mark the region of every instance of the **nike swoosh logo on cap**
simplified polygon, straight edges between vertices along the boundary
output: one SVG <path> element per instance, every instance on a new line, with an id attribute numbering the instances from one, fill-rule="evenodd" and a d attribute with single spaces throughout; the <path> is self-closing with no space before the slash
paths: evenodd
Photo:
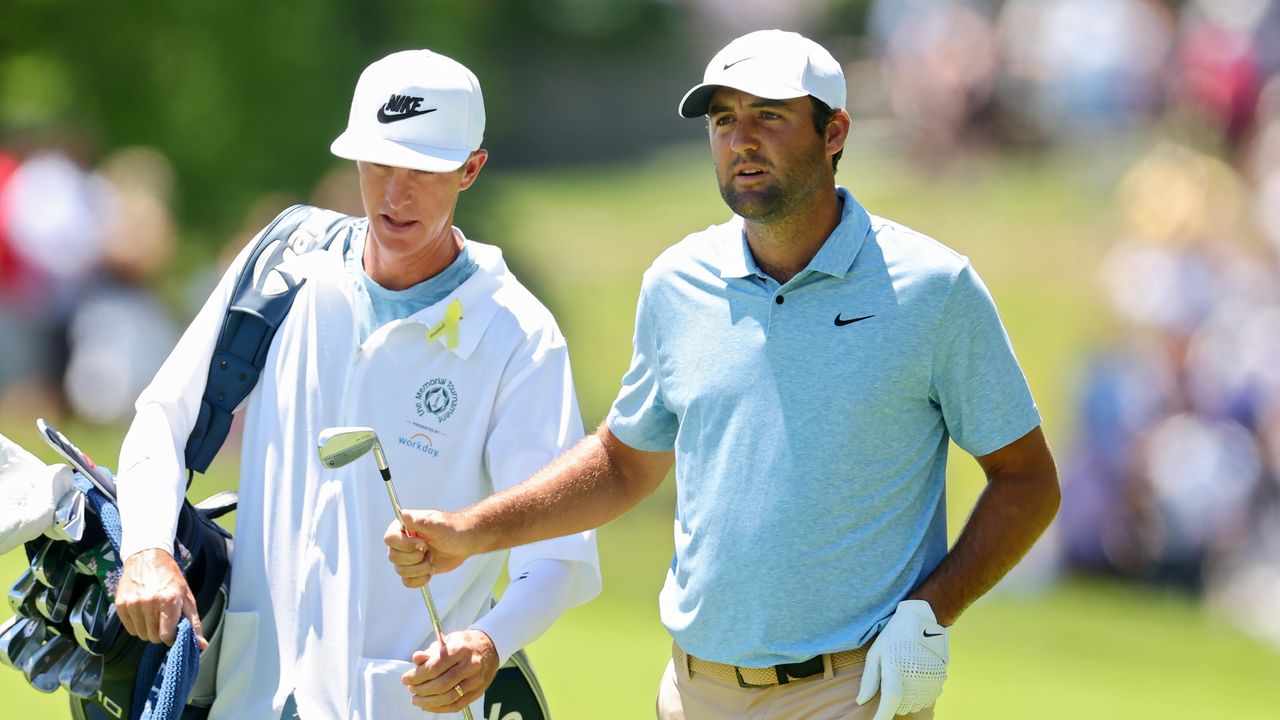
<path id="1" fill-rule="evenodd" d="M 377 119 L 380 123 L 387 124 L 422 115 L 436 111 L 438 108 L 434 108 L 418 111 L 409 111 L 393 115 L 388 115 L 385 110 L 385 107 L 380 107 L 377 112 Z"/>
<path id="2" fill-rule="evenodd" d="M 736 65 L 747 60 L 754 58 L 756 56 L 752 56 L 740 59 L 733 62 L 724 64 L 722 70 L 727 70 Z"/>

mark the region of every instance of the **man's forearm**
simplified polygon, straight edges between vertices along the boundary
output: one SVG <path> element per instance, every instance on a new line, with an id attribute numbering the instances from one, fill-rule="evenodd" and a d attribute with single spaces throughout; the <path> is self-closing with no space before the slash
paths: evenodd
<path id="1" fill-rule="evenodd" d="M 126 560 L 135 553 L 152 548 L 171 553 L 185 487 L 182 479 L 182 467 L 174 451 L 163 444 L 174 434 L 163 409 L 156 404 L 142 404 L 127 434 L 121 450 L 118 477 L 118 502 L 123 534 L 120 559 Z"/>
<path id="2" fill-rule="evenodd" d="M 1029 477 L 994 476 L 990 479 L 955 545 L 935 570 L 909 597 L 928 600 L 940 624 L 951 625 L 969 605 L 988 591 L 1025 555 L 1056 514 L 1060 498 L 1056 474 L 1050 465 L 1049 471 Z"/>
<path id="3" fill-rule="evenodd" d="M 474 535 L 477 552 L 489 552 L 596 528 L 620 516 L 650 494 L 661 482 L 671 464 L 671 453 L 648 453 L 629 448 L 613 437 L 606 427 L 602 426 L 597 432 L 589 435 L 525 482 L 486 499 L 459 513 L 463 528 Z"/>

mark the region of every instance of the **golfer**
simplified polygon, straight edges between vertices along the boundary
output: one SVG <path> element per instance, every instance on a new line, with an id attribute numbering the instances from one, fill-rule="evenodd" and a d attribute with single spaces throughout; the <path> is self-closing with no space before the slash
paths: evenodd
<path id="1" fill-rule="evenodd" d="M 350 218 L 331 246 L 284 261 L 280 275 L 305 280 L 274 340 L 245 412 L 235 553 L 212 718 L 416 718 L 470 708 L 482 718 L 481 698 L 502 662 L 547 629 L 563 611 L 598 594 L 600 582 L 594 535 L 586 531 L 471 560 L 431 585 L 448 636 L 438 645 L 419 593 L 406 590 L 386 560 L 382 538 L 391 510 L 373 458 L 332 471 L 321 466 L 316 450 L 317 435 L 330 426 L 373 426 L 381 440 L 404 502 L 419 506 L 462 508 L 527 477 L 582 437 L 566 343 L 550 313 L 510 274 L 499 248 L 470 240 L 452 223 L 459 194 L 475 183 L 488 157 L 480 146 L 486 118 L 480 86 L 468 68 L 440 54 L 420 50 L 395 53 L 368 66 L 357 82 L 346 131 L 332 143 L 333 154 L 356 161 L 366 218 Z M 152 642 L 171 642 L 180 616 L 195 618 L 191 595 L 169 550 L 185 482 L 184 446 L 195 422 L 212 356 L 242 252 L 142 397 L 121 453 L 119 482 L 125 564 L 116 604 L 127 631 Z M 495 607 L 492 591 L 505 559 L 512 582 Z"/>
<path id="2" fill-rule="evenodd" d="M 431 546 L 427 559 L 392 525 L 386 535 L 393 563 L 411 585 L 452 568 L 468 556 L 601 525 L 627 511 L 657 487 L 675 459 L 677 494 L 673 561 L 660 596 L 660 614 L 675 643 L 656 701 L 660 718 L 930 718 L 949 660 L 947 628 L 1020 559 L 1054 516 L 1059 499 L 1055 467 L 1040 428 L 1040 418 L 991 298 L 967 259 L 926 236 L 868 213 L 833 177 L 851 123 L 842 68 L 822 46 L 792 32 L 762 31 L 739 37 L 718 53 L 678 107 L 682 117 L 705 117 L 720 192 L 735 217 L 688 237 L 662 254 L 644 276 L 636 317 L 633 360 L 612 409 L 599 430 L 526 482 L 459 512 L 406 511 L 407 521 Z M 975 457 L 989 480 L 956 545 L 947 551 L 944 477 L 950 440 Z"/>

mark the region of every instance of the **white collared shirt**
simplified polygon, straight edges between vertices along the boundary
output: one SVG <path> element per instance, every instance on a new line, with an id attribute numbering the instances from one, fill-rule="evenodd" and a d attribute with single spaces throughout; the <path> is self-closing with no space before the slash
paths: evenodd
<path id="1" fill-rule="evenodd" d="M 446 298 L 406 319 L 389 322 L 360 343 L 353 303 L 355 278 L 343 270 L 340 250 L 310 253 L 287 261 L 281 269 L 308 278 L 272 345 L 261 379 L 246 403 L 235 554 L 213 717 L 277 717 L 289 692 L 294 692 L 301 717 L 422 718 L 400 680 L 413 651 L 431 645 L 432 629 L 419 592 L 404 588 L 385 556 L 382 536 L 394 514 L 372 457 L 332 471 L 321 466 L 315 448 L 319 430 L 334 426 L 372 426 L 380 436 L 403 507 L 457 510 L 528 477 L 582 437 L 582 425 L 573 389 L 567 347 L 551 315 L 508 271 L 498 248 L 468 241 L 480 268 Z M 237 264 L 233 266 L 145 393 L 121 453 L 120 502 L 125 533 L 122 554 L 171 545 L 184 484 L 182 455 L 196 412 Z M 522 614 L 500 606 L 487 618 L 505 552 L 472 557 L 457 570 L 434 578 L 430 586 L 447 632 L 473 626 L 489 632 L 504 659 L 550 625 L 545 613 L 529 627 L 519 627 Z M 511 577 L 557 568 L 565 585 L 552 616 L 599 593 L 600 579 L 593 531 L 514 548 L 508 562 Z M 462 307 L 453 348 L 447 332 L 427 338 L 455 302 Z"/>

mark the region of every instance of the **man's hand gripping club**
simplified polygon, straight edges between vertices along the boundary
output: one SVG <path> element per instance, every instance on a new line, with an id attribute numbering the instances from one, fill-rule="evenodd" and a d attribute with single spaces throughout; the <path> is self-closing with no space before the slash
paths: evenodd
<path id="1" fill-rule="evenodd" d="M 499 667 L 497 650 L 489 636 L 480 630 L 469 629 L 446 634 L 444 647 L 437 639 L 426 649 L 413 653 L 414 669 L 404 674 L 402 680 L 412 693 L 412 702 L 423 710 L 438 713 L 458 712 L 480 697 L 493 681 Z M 445 572 L 455 569 L 475 551 L 464 549 L 463 535 L 450 525 L 451 514 L 426 510 L 405 510 L 403 514 L 404 526 L 393 520 L 386 530 L 384 541 L 388 547 L 388 557 L 406 588 L 420 588 L 426 585 L 436 571 Z M 431 546 L 424 540 L 420 536 L 431 537 Z M 464 693 L 460 696 L 454 688 L 461 688 Z"/>

